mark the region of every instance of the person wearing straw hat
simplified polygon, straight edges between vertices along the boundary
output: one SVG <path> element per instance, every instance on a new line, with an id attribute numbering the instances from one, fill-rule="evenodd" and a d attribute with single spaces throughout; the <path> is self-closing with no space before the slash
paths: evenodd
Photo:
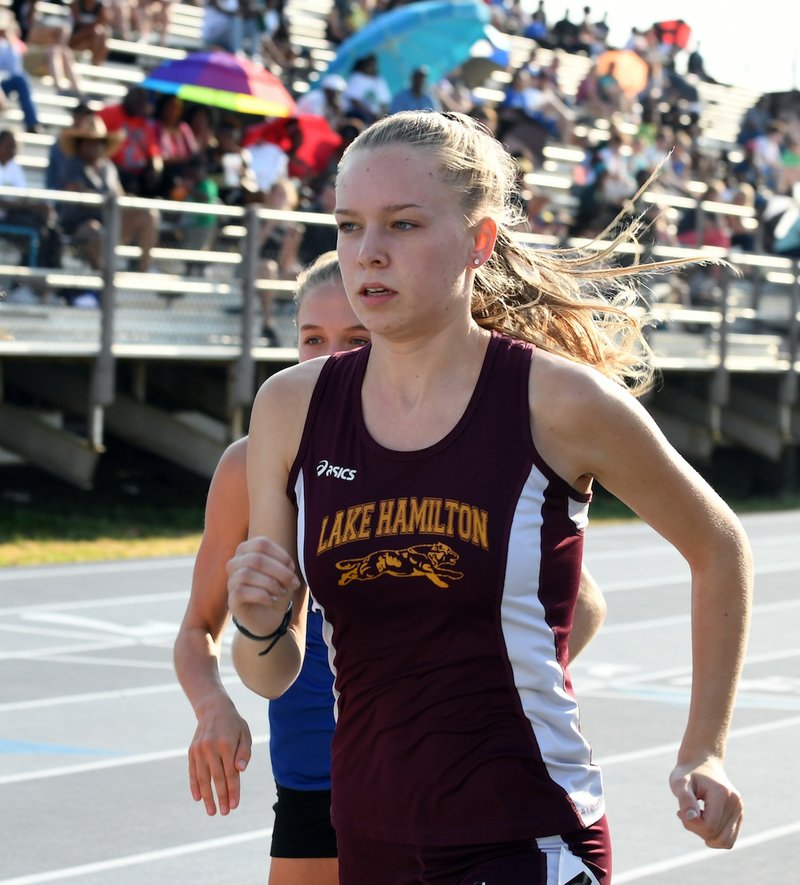
<path id="1" fill-rule="evenodd" d="M 117 170 L 110 157 L 118 148 L 125 135 L 120 132 L 109 132 L 99 116 L 92 115 L 78 125 L 63 129 L 60 138 L 60 146 L 67 158 L 63 172 L 62 185 L 64 189 L 81 193 L 124 196 L 125 192 L 121 186 Z M 102 207 L 66 203 L 61 209 L 61 223 L 65 233 L 72 236 L 90 265 L 95 270 L 101 269 L 103 246 Z M 135 244 L 142 248 L 137 270 L 147 272 L 150 268 L 150 252 L 156 241 L 159 217 L 158 210 L 124 207 L 121 213 L 120 243 Z"/>
<path id="2" fill-rule="evenodd" d="M 39 132 L 41 129 L 35 105 L 32 98 L 30 86 L 23 69 L 22 56 L 19 47 L 22 45 L 18 39 L 12 39 L 16 33 L 16 22 L 10 10 L 0 6 L 0 111 L 5 105 L 5 97 L 16 93 L 23 115 L 27 132 Z"/>

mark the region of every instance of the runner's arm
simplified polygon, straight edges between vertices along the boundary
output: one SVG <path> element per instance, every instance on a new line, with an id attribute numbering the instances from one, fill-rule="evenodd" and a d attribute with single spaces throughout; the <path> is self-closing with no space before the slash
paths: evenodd
<path id="1" fill-rule="evenodd" d="M 216 814 L 215 789 L 220 811 L 224 815 L 238 806 L 240 795 L 239 773 L 245 769 L 251 754 L 251 735 L 247 724 L 238 712 L 222 683 L 219 670 L 222 637 L 228 620 L 226 563 L 238 545 L 246 536 L 248 512 L 245 465 L 246 441 L 241 440 L 229 447 L 223 455 L 211 481 L 206 506 L 204 535 L 195 561 L 190 599 L 174 645 L 174 664 L 179 681 L 195 712 L 198 724 L 189 750 L 189 777 L 192 796 L 197 801 L 203 800 L 208 815 Z"/>

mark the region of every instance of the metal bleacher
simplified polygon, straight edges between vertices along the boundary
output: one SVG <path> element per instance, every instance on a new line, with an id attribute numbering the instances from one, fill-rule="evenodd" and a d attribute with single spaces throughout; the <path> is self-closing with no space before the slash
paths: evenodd
<path id="1" fill-rule="evenodd" d="M 101 454 L 115 435 L 208 476 L 227 442 L 244 432 L 254 391 L 266 375 L 296 361 L 291 306 L 292 280 L 257 280 L 257 232 L 262 221 L 277 218 L 310 226 L 332 224 L 329 216 L 161 202 L 157 206 L 165 218 L 178 211 L 217 214 L 225 234 L 210 251 L 193 252 L 162 243 L 152 251 L 156 273 L 138 275 L 127 268 L 139 247 L 109 245 L 103 274 L 92 271 L 67 249 L 62 268 L 22 267 L 18 248 L 0 238 L 0 285 L 11 297 L 0 301 L 0 447 L 79 486 L 90 487 Z M 654 324 L 649 338 L 666 383 L 646 404 L 679 450 L 698 460 L 708 459 L 718 446 L 741 445 L 780 465 L 794 455 L 800 434 L 797 388 L 800 300 L 797 262 L 771 255 L 719 254 L 734 270 L 712 269 L 712 291 L 705 304 L 692 306 L 675 297 L 670 276 L 654 277 L 648 297 Z M 173 1 L 166 45 L 111 39 L 109 61 L 98 68 L 80 58 L 77 68 L 89 100 L 95 107 L 117 101 L 157 63 L 201 49 L 201 6 Z M 18 105 L 11 100 L 0 114 L 0 127 L 15 130 L 32 200 L 77 199 L 69 195 L 41 190 L 50 145 L 70 119 L 76 97 L 57 94 L 48 76 L 34 79 L 34 95 L 45 133 L 24 133 Z M 303 92 L 335 54 L 325 38 L 325 19 L 332 0 L 287 0 L 286 9 L 293 41 L 300 51 L 295 91 Z M 758 98 L 751 90 L 699 84 L 704 106 L 700 130 L 710 146 L 731 144 L 742 112 Z M 530 182 L 569 209 L 574 167 L 584 159 L 583 148 L 570 144 L 548 144 Z M 267 347 L 260 337 L 260 293 L 271 289 L 278 302 L 276 322 L 285 347 Z M 560 55 L 559 78 L 565 94 L 573 96 L 590 63 L 585 57 Z M 63 290 L 97 292 L 101 309 L 70 308 L 58 296 Z M 104 205 L 107 231 L 117 229 L 119 208 L 143 202 L 124 197 Z M 483 100 L 500 97 L 506 74 L 500 71 L 477 91 Z M 518 37 L 512 40 L 512 64 L 528 60 L 535 44 Z M 692 255 L 661 248 L 647 257 L 658 259 Z M 545 237 L 527 237 L 538 249 L 563 245 Z M 653 193 L 650 197 L 669 212 L 669 196 Z M 728 212 L 724 206 L 700 204 L 701 211 Z M 546 65 L 550 52 L 538 49 L 537 59 Z M 53 15 L 66 8 L 52 3 Z M 23 290 L 35 297 L 14 298 Z M 603 244 L 573 243 L 595 249 Z"/>

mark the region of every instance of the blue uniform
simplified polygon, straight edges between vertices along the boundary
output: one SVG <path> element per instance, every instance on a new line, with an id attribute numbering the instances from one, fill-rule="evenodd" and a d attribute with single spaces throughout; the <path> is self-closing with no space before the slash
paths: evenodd
<path id="1" fill-rule="evenodd" d="M 303 791 L 330 789 L 330 771 L 331 743 L 334 726 L 332 685 L 333 678 L 328 659 L 328 650 L 321 636 L 322 621 L 321 614 L 308 610 L 307 645 L 304 665 L 298 679 L 285 694 L 269 703 L 270 742 L 270 754 L 273 773 L 276 782 L 283 787 Z"/>

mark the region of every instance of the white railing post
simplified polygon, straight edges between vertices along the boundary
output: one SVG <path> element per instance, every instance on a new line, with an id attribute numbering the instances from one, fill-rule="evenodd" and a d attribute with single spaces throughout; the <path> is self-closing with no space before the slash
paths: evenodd
<path id="1" fill-rule="evenodd" d="M 115 278 L 116 272 L 116 247 L 120 237 L 121 211 L 116 195 L 110 193 L 103 204 L 103 221 L 104 225 L 101 306 L 99 349 L 92 370 L 89 397 L 89 421 L 88 436 L 95 450 L 103 449 L 103 410 L 114 402 L 115 395 L 115 364 L 113 351 L 116 302 Z"/>
<path id="2" fill-rule="evenodd" d="M 250 406 L 254 397 L 255 373 L 255 362 L 252 350 L 254 341 L 253 331 L 256 315 L 257 281 L 259 258 L 259 242 L 260 222 L 255 206 L 247 206 L 245 213 L 245 236 L 243 246 L 242 285 L 242 306 L 241 345 L 239 355 L 233 367 L 229 395 L 228 410 L 238 435 L 243 431 L 242 411 Z"/>

